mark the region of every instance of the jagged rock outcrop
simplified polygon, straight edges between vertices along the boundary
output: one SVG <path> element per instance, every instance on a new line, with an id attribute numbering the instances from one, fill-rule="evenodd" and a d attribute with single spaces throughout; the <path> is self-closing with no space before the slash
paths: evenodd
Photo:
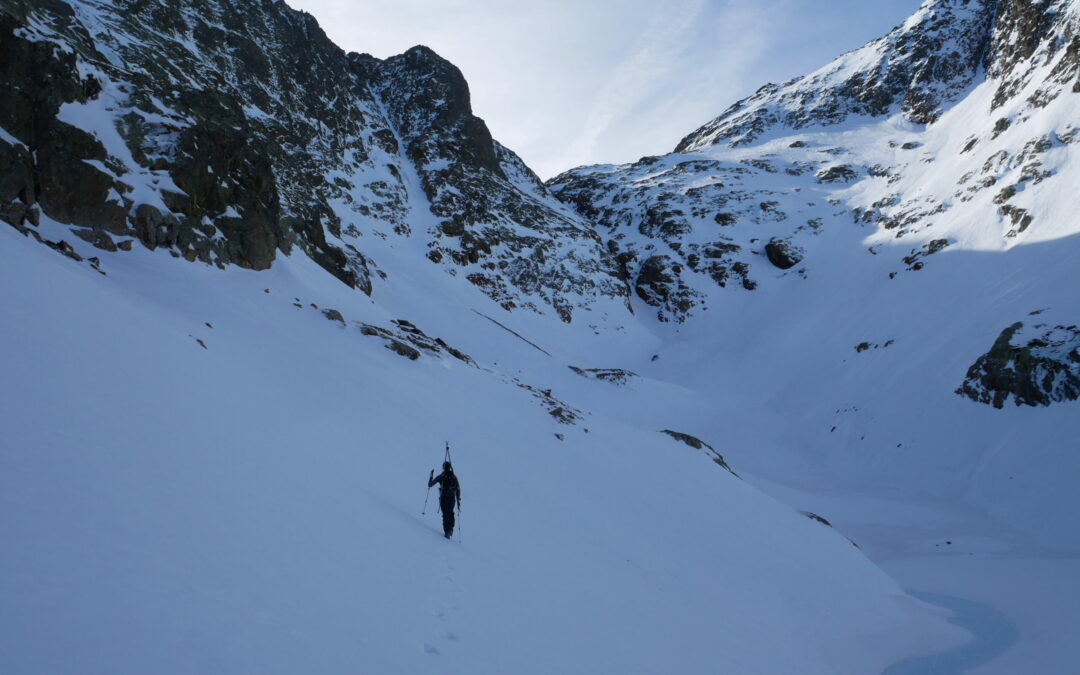
<path id="1" fill-rule="evenodd" d="M 586 222 L 558 202 L 517 156 L 493 140 L 483 121 L 472 114 L 468 87 L 458 68 L 422 46 L 386 60 L 344 52 L 328 40 L 311 15 L 263 0 L 116 0 L 107 4 L 78 0 L 7 0 L 0 9 L 0 81 L 10 93 L 0 105 L 0 156 L 6 163 L 0 182 L 0 218 L 20 228 L 33 227 L 41 212 L 56 222 L 91 230 L 79 236 L 111 251 L 114 237 L 167 249 L 188 259 L 262 270 L 296 247 L 346 284 L 368 293 L 383 273 L 370 256 L 371 240 L 421 238 L 430 260 L 474 284 L 505 307 L 553 308 L 567 322 L 577 307 L 600 301 L 625 306 L 630 291 L 615 262 Z"/>
<path id="2" fill-rule="evenodd" d="M 1080 400 L 1080 329 L 1076 326 L 1052 326 L 1037 324 L 1027 329 L 1022 322 L 1017 322 L 1004 330 L 987 353 L 981 356 L 969 369 L 965 381 L 955 392 L 980 403 L 990 404 L 999 409 L 1012 397 L 1016 405 L 1047 406 L 1054 402 Z"/>

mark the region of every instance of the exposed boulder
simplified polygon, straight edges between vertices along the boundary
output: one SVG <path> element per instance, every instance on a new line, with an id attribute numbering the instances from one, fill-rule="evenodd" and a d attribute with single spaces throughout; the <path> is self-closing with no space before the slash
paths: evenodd
<path id="1" fill-rule="evenodd" d="M 790 269 L 798 264 L 803 260 L 805 253 L 801 248 L 795 246 L 790 242 L 785 240 L 774 238 L 767 243 L 765 247 L 765 252 L 768 259 L 773 265 L 783 270 Z"/>
<path id="2" fill-rule="evenodd" d="M 847 165 L 837 165 L 821 171 L 816 176 L 817 182 L 821 183 L 850 182 L 854 180 L 858 177 L 858 171 Z"/>
<path id="3" fill-rule="evenodd" d="M 955 392 L 980 403 L 990 404 L 1000 409 L 1011 395 L 1016 405 L 1047 406 L 1053 403 L 1080 399 L 1080 329 L 1076 326 L 1051 326 L 1040 324 L 1027 328 L 1022 322 L 1017 322 L 1004 330 L 987 353 L 977 359 L 969 369 L 965 381 Z"/>

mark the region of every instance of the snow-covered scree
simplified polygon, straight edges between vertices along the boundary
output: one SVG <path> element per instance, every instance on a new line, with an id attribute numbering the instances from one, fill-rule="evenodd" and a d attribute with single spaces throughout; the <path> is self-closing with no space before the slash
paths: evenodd
<path id="1" fill-rule="evenodd" d="M 164 2 L 150 23 L 118 1 L 66 3 L 13 0 L 0 7 L 0 37 L 49 70 L 56 107 L 36 116 L 5 99 L 0 147 L 7 164 L 0 187 L 2 314 L 0 536 L 12 545 L 0 561 L 0 670 L 16 672 L 552 672 L 909 673 L 936 667 L 984 673 L 1067 672 L 1073 668 L 1072 627 L 1080 623 L 1080 537 L 1075 530 L 1080 340 L 1076 261 L 1080 252 L 1080 1 L 929 0 L 899 29 L 805 78 L 763 90 L 688 137 L 676 153 L 627 165 L 577 168 L 544 186 L 472 116 L 461 73 L 423 47 L 386 61 L 339 53 L 308 18 L 278 3 Z M 451 440 L 465 505 L 457 540 L 442 540 L 433 494 L 422 519 L 424 482 Z M 42 83 L 6 60 L 0 71 L 32 88 Z M 251 78 L 260 45 L 273 77 Z"/>
<path id="2" fill-rule="evenodd" d="M 589 334 L 557 323 L 525 330 L 551 357 L 470 310 L 479 299 L 432 294 L 409 307 L 422 329 L 477 359 L 475 366 L 448 355 L 405 359 L 354 324 L 388 325 L 398 315 L 339 284 L 302 256 L 286 257 L 268 271 L 217 270 L 144 250 L 111 258 L 107 276 L 60 256 L 5 227 L 0 252 L 5 321 L 0 409 L 5 410 L 0 535 L 9 544 L 0 564 L 5 672 L 776 672 L 875 672 L 904 655 L 929 653 L 961 640 L 940 612 L 908 597 L 841 534 L 764 495 L 698 451 L 646 425 L 632 426 L 597 412 L 563 425 L 509 376 L 514 375 L 578 404 L 595 397 L 617 407 L 627 394 L 619 385 L 583 378 L 564 366 L 588 357 Z M 443 540 L 432 503 L 421 519 L 427 471 L 439 462 L 448 437 L 462 485 L 463 509 L 457 541 Z M 662 397 L 663 384 L 635 385 Z M 345 323 L 320 313 L 333 307 Z"/>

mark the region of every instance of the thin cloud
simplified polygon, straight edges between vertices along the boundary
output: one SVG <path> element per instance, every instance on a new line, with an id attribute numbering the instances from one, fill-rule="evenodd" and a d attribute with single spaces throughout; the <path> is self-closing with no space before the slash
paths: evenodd
<path id="1" fill-rule="evenodd" d="M 609 80 L 595 96 L 582 129 L 573 143 L 568 156 L 571 162 L 586 162 L 595 156 L 599 139 L 614 121 L 636 107 L 664 79 L 673 75 L 674 64 L 692 42 L 689 35 L 696 27 L 705 10 L 705 0 L 684 0 L 673 6 L 655 10 L 631 54 L 615 67 Z"/>

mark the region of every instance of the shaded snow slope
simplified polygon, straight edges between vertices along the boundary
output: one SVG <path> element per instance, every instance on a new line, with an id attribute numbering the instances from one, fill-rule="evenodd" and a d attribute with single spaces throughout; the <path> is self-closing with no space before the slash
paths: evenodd
<path id="1" fill-rule="evenodd" d="M 404 315 L 355 295 L 301 256 L 284 257 L 270 271 L 213 270 L 147 251 L 108 256 L 105 276 L 5 228 L 0 234 L 5 332 L 0 407 L 4 412 L 0 537 L 13 544 L 0 562 L 2 669 L 12 672 L 298 672 L 716 672 L 872 673 L 904 655 L 928 653 L 956 639 L 937 612 L 907 597 L 840 534 L 759 493 L 700 453 L 644 425 L 626 424 L 583 406 L 622 393 L 616 385 L 581 378 L 565 366 L 596 352 L 580 349 L 594 339 L 556 323 L 528 334 L 555 355 L 550 357 L 471 310 L 473 300 L 438 291 L 407 308 L 419 327 L 475 358 L 475 366 L 445 354 L 405 359 L 352 322 L 383 326 Z M 463 487 L 462 525 L 456 542 L 442 540 L 432 504 L 421 519 L 426 471 L 440 461 L 448 437 Z M 582 410 L 578 424 L 561 424 L 514 378 L 554 392 Z M 319 312 L 338 309 L 345 324 Z"/>

